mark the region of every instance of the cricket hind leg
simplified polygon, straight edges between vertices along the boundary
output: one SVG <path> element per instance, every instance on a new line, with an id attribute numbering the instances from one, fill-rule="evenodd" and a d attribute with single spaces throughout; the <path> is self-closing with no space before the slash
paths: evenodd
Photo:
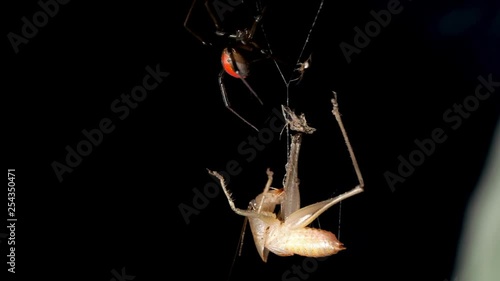
<path id="1" fill-rule="evenodd" d="M 331 101 L 333 106 L 332 113 L 336 119 L 341 131 L 351 159 L 353 167 L 357 176 L 358 184 L 355 188 L 360 188 L 363 192 L 364 188 L 364 182 L 363 177 L 356 158 L 355 155 L 354 151 L 350 142 L 342 120 L 337 99 L 337 93 L 333 91 L 334 96 Z"/>
<path id="2" fill-rule="evenodd" d="M 285 222 L 291 229 L 305 227 L 311 223 L 316 219 L 324 212 L 334 205 L 346 199 L 364 191 L 364 181 L 356 158 L 343 123 L 339 109 L 336 92 L 333 92 L 334 97 L 331 101 L 333 106 L 332 113 L 336 119 L 337 123 L 338 123 L 349 153 L 352 163 L 354 169 L 357 177 L 358 183 L 354 188 L 333 198 L 309 205 L 298 210 L 289 215 L 288 220 Z"/>

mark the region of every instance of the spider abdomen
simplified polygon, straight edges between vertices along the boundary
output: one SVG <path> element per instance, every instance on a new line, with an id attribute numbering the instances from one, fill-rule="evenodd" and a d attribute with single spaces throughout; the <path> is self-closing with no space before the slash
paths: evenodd
<path id="1" fill-rule="evenodd" d="M 248 63 L 241 53 L 235 48 L 225 48 L 222 53 L 221 59 L 222 65 L 224 69 L 227 73 L 233 77 L 238 78 L 246 78 L 249 74 L 250 71 Z"/>
<path id="2" fill-rule="evenodd" d="M 306 227 L 292 230 L 285 228 L 276 229 L 271 238 L 267 241 L 266 245 L 269 250 L 274 253 L 281 256 L 289 256 L 295 254 L 308 257 L 325 257 L 335 254 L 341 250 L 346 249 L 343 245 L 336 237 L 333 233 L 320 229 Z"/>

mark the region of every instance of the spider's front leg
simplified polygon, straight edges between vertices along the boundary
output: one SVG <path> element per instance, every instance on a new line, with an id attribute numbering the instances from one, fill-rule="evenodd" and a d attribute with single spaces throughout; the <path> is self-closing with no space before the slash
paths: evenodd
<path id="1" fill-rule="evenodd" d="M 189 22 L 191 18 L 193 10 L 197 1 L 198 0 L 193 0 L 187 15 L 186 16 L 186 17 L 183 24 L 184 28 L 190 33 L 204 45 L 211 45 L 210 43 L 205 41 L 202 37 L 189 26 Z"/>
<path id="2" fill-rule="evenodd" d="M 189 25 L 189 23 L 191 19 L 193 11 L 198 0 L 193 0 L 193 1 L 187 14 L 183 24 L 185 29 L 189 32 L 196 38 L 204 45 L 205 45 L 211 46 L 212 44 L 211 43 L 204 40 L 200 34 L 192 29 Z M 225 33 L 222 29 L 219 19 L 215 15 L 211 7 L 210 6 L 211 3 L 207 0 L 203 0 L 205 8 L 211 19 L 216 29 L 215 34 L 219 36 L 223 36 L 226 34 Z"/>
<path id="3" fill-rule="evenodd" d="M 263 17 L 265 11 L 267 7 L 264 7 L 258 16 L 255 17 L 254 21 L 250 30 L 247 34 L 246 37 L 247 37 L 246 40 L 250 42 L 254 42 L 252 40 L 256 30 L 260 23 Z"/>

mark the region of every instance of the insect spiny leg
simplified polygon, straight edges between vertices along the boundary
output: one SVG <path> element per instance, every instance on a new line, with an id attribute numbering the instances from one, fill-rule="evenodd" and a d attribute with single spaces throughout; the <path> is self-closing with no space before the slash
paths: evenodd
<path id="1" fill-rule="evenodd" d="M 234 201 L 231 196 L 231 194 L 227 187 L 224 177 L 220 174 L 218 172 L 207 169 L 208 173 L 213 176 L 217 178 L 220 182 L 220 184 L 231 208 L 236 214 L 247 217 L 274 217 L 274 214 L 260 213 L 255 212 L 251 210 L 246 210 L 240 209 L 235 206 Z"/>
<path id="2" fill-rule="evenodd" d="M 357 161 L 352 147 L 350 142 L 346 131 L 344 125 L 342 121 L 338 103 L 337 98 L 337 93 L 333 91 L 332 91 L 334 96 L 331 101 L 333 106 L 332 113 L 336 119 L 342 133 L 345 142 L 356 173 L 358 179 L 359 185 L 355 188 L 359 188 L 363 190 L 364 190 L 364 181 Z"/>

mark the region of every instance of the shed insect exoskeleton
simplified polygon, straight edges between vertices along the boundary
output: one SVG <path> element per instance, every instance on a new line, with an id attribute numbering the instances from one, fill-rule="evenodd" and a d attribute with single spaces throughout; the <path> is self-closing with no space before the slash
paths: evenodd
<path id="1" fill-rule="evenodd" d="M 268 169 L 267 171 L 268 179 L 263 192 L 251 201 L 247 210 L 240 209 L 235 206 L 223 177 L 218 172 L 208 170 L 210 174 L 218 178 L 231 208 L 235 213 L 248 219 L 258 253 L 264 262 L 266 262 L 270 251 L 279 256 L 290 256 L 295 254 L 307 257 L 326 257 L 345 249 L 343 245 L 332 232 L 307 226 L 324 212 L 334 205 L 343 200 L 362 192 L 364 188 L 364 182 L 358 165 L 339 113 L 336 92 L 332 100 L 333 108 L 332 112 L 338 123 L 348 149 L 358 180 L 358 185 L 349 191 L 332 198 L 300 208 L 300 201 L 298 171 L 298 158 L 303 135 L 312 133 L 316 130 L 308 126 L 304 115 L 297 116 L 288 108 L 283 106 L 283 111 L 289 127 L 293 131 L 283 188 L 272 188 L 273 173 Z M 274 214 L 275 207 L 280 204 L 280 214 Z"/>

